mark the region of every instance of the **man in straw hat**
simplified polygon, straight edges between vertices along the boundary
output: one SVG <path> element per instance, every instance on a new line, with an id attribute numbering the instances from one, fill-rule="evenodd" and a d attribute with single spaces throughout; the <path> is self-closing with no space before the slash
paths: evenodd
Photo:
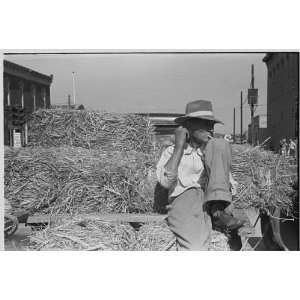
<path id="1" fill-rule="evenodd" d="M 226 140 L 213 138 L 214 123 L 223 123 L 214 117 L 211 102 L 206 100 L 197 100 L 187 104 L 185 115 L 174 120 L 179 126 L 175 132 L 175 143 L 164 150 L 157 166 L 157 175 L 159 183 L 169 190 L 168 225 L 177 238 L 177 249 L 182 250 L 208 250 L 212 227 L 211 218 L 216 226 L 230 230 L 235 230 L 243 226 L 243 222 L 235 218 L 224 210 L 232 202 L 232 195 L 230 191 L 231 185 L 235 183 L 231 175 L 231 149 L 229 144 Z"/>

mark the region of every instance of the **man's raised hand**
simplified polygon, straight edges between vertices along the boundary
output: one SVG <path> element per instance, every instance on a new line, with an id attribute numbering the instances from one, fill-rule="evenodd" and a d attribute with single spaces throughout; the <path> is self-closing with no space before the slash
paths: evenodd
<path id="1" fill-rule="evenodd" d="M 175 130 L 175 148 L 178 149 L 182 149 L 184 148 L 187 141 L 189 137 L 189 131 L 185 128 L 181 126 Z"/>

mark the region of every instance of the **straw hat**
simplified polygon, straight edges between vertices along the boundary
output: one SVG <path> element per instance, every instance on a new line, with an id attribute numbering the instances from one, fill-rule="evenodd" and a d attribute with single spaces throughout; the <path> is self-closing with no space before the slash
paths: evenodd
<path id="1" fill-rule="evenodd" d="M 189 119 L 195 119 L 193 118 L 212 121 L 215 123 L 219 123 L 224 124 L 224 123 L 214 117 L 211 101 L 205 100 L 195 100 L 197 101 L 189 102 L 186 106 L 186 108 L 185 115 L 177 118 L 174 121 L 179 124 L 180 124 Z"/>

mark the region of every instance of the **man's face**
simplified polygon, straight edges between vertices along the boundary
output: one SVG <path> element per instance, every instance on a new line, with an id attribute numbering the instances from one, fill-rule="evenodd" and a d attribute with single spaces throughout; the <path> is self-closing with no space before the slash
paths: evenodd
<path id="1" fill-rule="evenodd" d="M 191 137 L 195 142 L 200 144 L 205 143 L 207 143 L 209 140 L 213 135 L 214 122 L 213 121 L 197 119 L 195 118 L 196 119 L 192 119 L 187 122 L 187 127 L 190 133 Z"/>

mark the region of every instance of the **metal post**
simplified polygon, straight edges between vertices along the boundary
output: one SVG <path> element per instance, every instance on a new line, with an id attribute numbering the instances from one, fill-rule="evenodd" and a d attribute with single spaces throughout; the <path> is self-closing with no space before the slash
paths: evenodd
<path id="1" fill-rule="evenodd" d="M 73 84 L 73 103 L 75 107 L 76 101 L 76 97 L 75 82 L 75 72 L 72 72 Z"/>
<path id="2" fill-rule="evenodd" d="M 254 145 L 255 145 L 254 132 L 254 105 L 252 104 L 250 105 L 251 113 L 251 144 Z"/>
<path id="3" fill-rule="evenodd" d="M 240 136 L 240 141 L 242 144 L 243 129 L 243 93 L 241 90 L 241 94 L 240 98 L 241 96 L 240 102 L 241 100 L 240 115 L 241 121 Z"/>
<path id="4" fill-rule="evenodd" d="M 36 88 L 34 84 L 32 84 L 31 87 L 31 91 L 33 99 L 33 111 L 37 110 L 36 109 Z"/>
<path id="5" fill-rule="evenodd" d="M 233 141 L 235 144 L 235 109 L 234 107 L 233 114 Z"/>
<path id="6" fill-rule="evenodd" d="M 68 95 L 68 109 L 71 109 L 71 95 Z"/>

